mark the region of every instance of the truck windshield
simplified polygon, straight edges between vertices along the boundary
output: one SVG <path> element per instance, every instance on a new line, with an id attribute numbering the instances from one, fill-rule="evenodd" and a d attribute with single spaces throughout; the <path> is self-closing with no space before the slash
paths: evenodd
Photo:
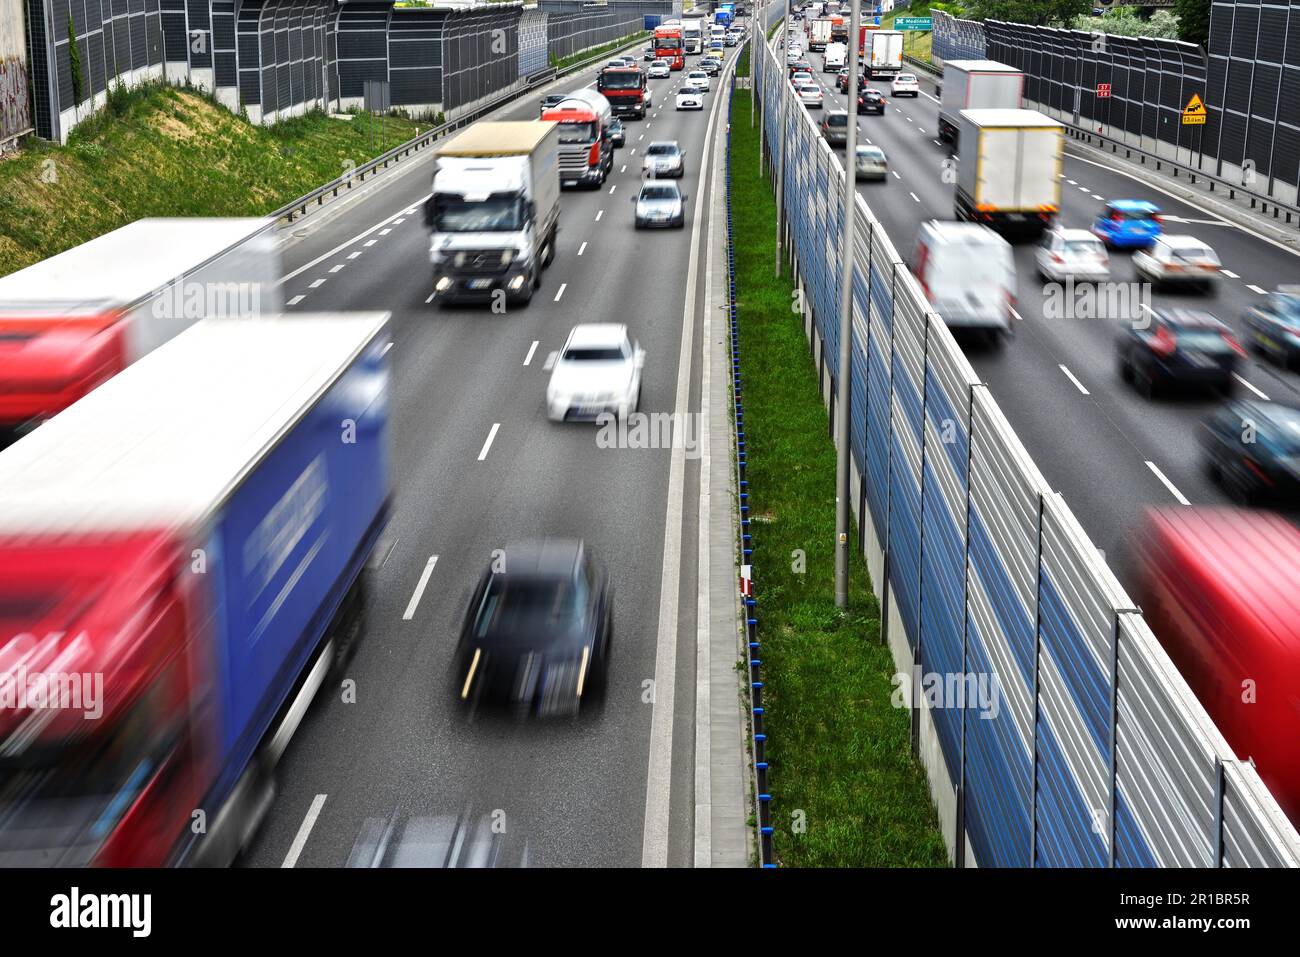
<path id="1" fill-rule="evenodd" d="M 523 227 L 523 209 L 518 197 L 508 194 L 495 194 L 482 201 L 468 202 L 458 196 L 444 194 L 437 197 L 434 212 L 434 229 L 439 232 L 517 231 Z"/>
<path id="2" fill-rule="evenodd" d="M 570 144 L 591 142 L 595 137 L 593 121 L 584 122 L 561 122 L 559 129 L 559 142 Z"/>
<path id="3" fill-rule="evenodd" d="M 682 45 L 682 40 L 679 38 L 660 38 L 656 40 L 656 49 L 660 51 L 671 51 L 680 50 Z"/>
<path id="4" fill-rule="evenodd" d="M 602 75 L 600 79 L 600 88 L 614 90 L 640 90 L 643 84 L 642 75 L 638 72 L 611 72 Z"/>

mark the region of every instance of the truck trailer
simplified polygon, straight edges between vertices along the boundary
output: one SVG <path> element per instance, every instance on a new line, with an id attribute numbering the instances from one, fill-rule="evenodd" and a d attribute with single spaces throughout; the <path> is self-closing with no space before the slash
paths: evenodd
<path id="1" fill-rule="evenodd" d="M 1024 77 L 1019 70 L 996 61 L 982 60 L 950 60 L 945 62 L 938 127 L 940 140 L 956 144 L 959 138 L 959 114 L 963 109 L 1021 109 Z"/>
<path id="2" fill-rule="evenodd" d="M 1064 138 L 1064 125 L 1035 111 L 1014 109 L 974 109 L 959 112 L 959 165 L 955 193 L 955 217 L 983 223 L 1001 232 L 1038 235 L 1051 224 L 1060 207 Z"/>
<path id="3" fill-rule="evenodd" d="M 901 31 L 891 30 L 873 30 L 868 32 L 862 40 L 868 47 L 864 54 L 864 72 L 868 78 L 874 79 L 879 78 L 891 79 L 901 71 L 902 67 L 904 43 L 904 35 Z"/>
<path id="4" fill-rule="evenodd" d="M 205 316 L 234 317 L 279 313 L 282 309 L 278 247 L 271 220 L 255 218 L 143 218 L 0 279 L 0 429 L 23 432 L 63 409 Z"/>
<path id="5" fill-rule="evenodd" d="M 832 21 L 830 17 L 817 17 L 811 23 L 808 48 L 811 51 L 823 51 L 831 39 Z"/>
<path id="6" fill-rule="evenodd" d="M 425 221 L 431 231 L 430 252 L 435 297 L 442 303 L 467 300 L 528 304 L 554 254 L 560 206 L 560 145 L 564 127 L 549 120 L 531 121 L 479 121 L 436 147 L 432 194 L 425 203 Z M 586 142 L 596 121 L 589 115 L 584 123 L 570 125 L 571 135 Z M 580 157 L 587 172 L 585 151 Z"/>
<path id="7" fill-rule="evenodd" d="M 316 692 L 345 662 L 365 628 L 366 568 L 389 514 L 387 313 L 202 320 L 0 453 L 0 685 L 8 694 L 41 684 L 60 693 L 7 701 L 0 713 L 0 866 L 228 865 L 246 843 L 273 799 L 275 766 Z"/>

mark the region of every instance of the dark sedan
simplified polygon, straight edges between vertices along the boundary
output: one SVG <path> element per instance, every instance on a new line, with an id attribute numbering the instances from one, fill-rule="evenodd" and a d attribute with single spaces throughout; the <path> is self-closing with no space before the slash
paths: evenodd
<path id="1" fill-rule="evenodd" d="M 874 89 L 864 89 L 859 93 L 858 102 L 858 113 L 875 113 L 882 116 L 885 112 L 886 101 L 881 93 Z"/>
<path id="2" fill-rule="evenodd" d="M 719 75 L 721 68 L 721 61 L 716 58 L 711 57 L 701 58 L 696 67 L 712 76 Z"/>
<path id="3" fill-rule="evenodd" d="M 1131 384 L 1143 395 L 1150 399 L 1158 388 L 1169 386 L 1191 386 L 1210 387 L 1225 392 L 1232 391 L 1237 364 L 1246 354 L 1226 325 L 1207 313 L 1190 309 L 1169 308 L 1151 310 L 1139 321 L 1125 325 L 1117 342 L 1119 371 L 1122 379 Z"/>
<path id="4" fill-rule="evenodd" d="M 523 716 L 575 715 L 584 704 L 603 694 L 612 633 L 611 589 L 606 574 L 594 565 L 583 543 L 564 539 L 509 544 L 483 575 L 471 598 L 455 656 L 453 679 L 455 693 L 466 706 L 503 705 Z"/>
<path id="5" fill-rule="evenodd" d="M 621 119 L 614 117 L 609 124 L 609 136 L 612 144 L 616 147 L 621 147 L 625 146 L 626 140 L 626 131 Z"/>
<path id="6" fill-rule="evenodd" d="M 550 109 L 555 108 L 560 103 L 569 98 L 569 94 L 565 93 L 552 93 L 543 97 L 540 103 L 540 113 L 543 113 Z"/>
<path id="7" fill-rule="evenodd" d="M 1300 503 L 1300 409 L 1274 402 L 1249 399 L 1230 402 L 1203 420 L 1199 430 L 1200 441 L 1209 475 L 1241 504 L 1269 501 L 1290 507 Z"/>
<path id="8" fill-rule="evenodd" d="M 1248 310 L 1244 317 L 1248 345 L 1267 355 L 1286 369 L 1300 364 L 1300 285 L 1281 286 L 1269 295 L 1263 303 Z"/>

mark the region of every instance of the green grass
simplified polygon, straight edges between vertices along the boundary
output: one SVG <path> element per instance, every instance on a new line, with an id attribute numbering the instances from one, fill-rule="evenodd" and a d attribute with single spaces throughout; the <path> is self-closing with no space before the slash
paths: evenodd
<path id="1" fill-rule="evenodd" d="M 758 131 L 748 123 L 750 91 L 736 90 L 733 101 L 732 156 L 734 232 L 738 237 L 736 260 L 749 484 L 754 522 L 754 560 L 762 650 L 775 853 L 781 865 L 801 867 L 946 866 L 947 858 L 924 772 L 910 752 L 910 713 L 892 706 L 894 662 L 880 642 L 879 612 L 862 558 L 855 551 L 851 566 L 851 602 L 846 612 L 835 609 L 833 591 L 836 457 L 801 320 L 792 310 L 792 282 L 788 274 L 773 278 L 775 206 L 767 179 L 758 173 Z M 792 555 L 798 549 L 806 553 L 806 572 L 795 572 Z M 796 834 L 791 822 L 802 811 L 807 831 Z"/>
<path id="2" fill-rule="evenodd" d="M 317 112 L 266 127 L 255 126 L 195 91 L 171 87 L 154 87 L 128 92 L 115 90 L 108 107 L 75 129 L 66 147 L 30 139 L 20 152 L 0 163 L 0 275 L 4 275 L 145 216 L 250 216 L 266 214 L 344 173 L 346 162 L 358 165 L 433 125 L 400 117 L 373 118 L 365 113 L 345 122 Z"/>
<path id="3" fill-rule="evenodd" d="M 651 35 L 645 31 L 639 31 L 619 39 L 595 48 L 583 50 L 563 58 L 551 57 L 551 66 L 561 70 L 580 62 L 592 59 L 598 59 L 602 56 L 613 53 L 639 38 L 649 39 Z"/>

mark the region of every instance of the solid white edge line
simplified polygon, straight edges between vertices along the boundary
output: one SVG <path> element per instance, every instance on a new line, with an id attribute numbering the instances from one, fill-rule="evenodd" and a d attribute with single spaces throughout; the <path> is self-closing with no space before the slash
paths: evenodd
<path id="1" fill-rule="evenodd" d="M 1153 461 L 1147 460 L 1145 463 L 1149 468 L 1179 503 L 1183 505 L 1191 505 L 1190 501 L 1181 493 Z"/>
<path id="2" fill-rule="evenodd" d="M 1065 364 L 1059 364 L 1060 369 L 1083 395 L 1090 395 L 1088 390 Z"/>
<path id="3" fill-rule="evenodd" d="M 488 454 L 500 426 L 499 422 L 493 424 L 477 458 L 478 461 L 484 461 Z"/>
<path id="4" fill-rule="evenodd" d="M 294 868 L 299 857 L 308 839 L 327 797 L 327 794 L 317 794 L 314 798 L 300 827 L 282 863 L 281 868 Z"/>
<path id="5" fill-rule="evenodd" d="M 1234 372 L 1233 377 L 1257 396 L 1264 401 L 1269 401 L 1269 396 L 1267 395 L 1254 385 L 1240 375 Z"/>
<path id="6" fill-rule="evenodd" d="M 526 366 L 530 365 L 532 359 L 539 345 L 539 341 L 534 340 L 531 345 L 524 361 L 522 365 Z"/>
<path id="7" fill-rule="evenodd" d="M 420 600 L 438 560 L 438 555 L 432 555 L 427 561 L 403 616 L 403 620 L 412 620 Z"/>

